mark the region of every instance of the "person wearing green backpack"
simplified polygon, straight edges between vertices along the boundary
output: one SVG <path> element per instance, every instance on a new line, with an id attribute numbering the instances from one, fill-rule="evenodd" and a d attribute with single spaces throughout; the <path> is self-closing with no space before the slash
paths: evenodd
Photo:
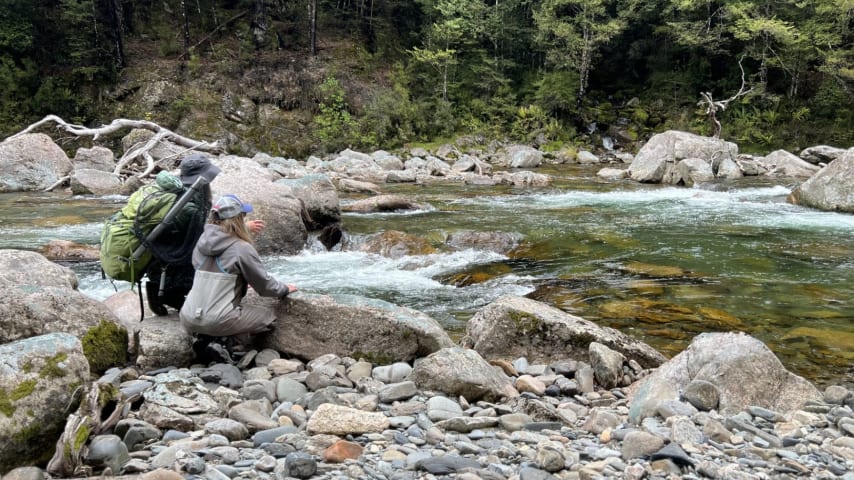
<path id="1" fill-rule="evenodd" d="M 167 306 L 180 310 L 193 284 L 194 269 L 191 258 L 193 249 L 204 228 L 208 213 L 212 205 L 212 196 L 210 184 L 221 171 L 205 154 L 195 153 L 184 158 L 180 164 L 180 180 L 183 185 L 183 195 L 194 195 L 182 208 L 173 221 L 156 239 L 150 242 L 143 242 L 152 255 L 152 259 L 146 268 L 146 294 L 150 310 L 158 316 L 168 315 Z M 204 179 L 202 187 L 196 191 L 189 188 L 200 178 Z"/>

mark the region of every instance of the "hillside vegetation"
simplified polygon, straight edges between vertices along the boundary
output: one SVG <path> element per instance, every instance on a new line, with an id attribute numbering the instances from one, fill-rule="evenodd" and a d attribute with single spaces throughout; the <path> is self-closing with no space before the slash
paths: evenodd
<path id="1" fill-rule="evenodd" d="M 350 147 L 367 150 L 437 142 L 464 134 L 483 142 L 497 139 L 529 143 L 548 149 L 566 146 L 600 147 L 605 136 L 629 151 L 655 132 L 673 128 L 711 135 L 715 128 L 700 103 L 702 91 L 715 101 L 730 101 L 717 113 L 722 137 L 740 144 L 743 150 L 799 149 L 813 144 L 854 145 L 854 0 L 777 0 L 772 2 L 669 0 L 299 0 L 0 0 L 0 136 L 4 137 L 50 113 L 79 124 L 97 125 L 118 117 L 149 119 L 194 138 L 226 141 L 232 151 L 249 154 L 259 150 L 286 156 L 320 154 Z"/>

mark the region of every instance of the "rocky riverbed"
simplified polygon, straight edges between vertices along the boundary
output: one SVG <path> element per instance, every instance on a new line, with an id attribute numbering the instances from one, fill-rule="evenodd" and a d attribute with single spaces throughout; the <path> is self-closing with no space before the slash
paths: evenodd
<path id="1" fill-rule="evenodd" d="M 328 354 L 307 362 L 281 358 L 276 350 L 249 351 L 235 364 L 216 363 L 145 372 L 133 368 L 109 370 L 98 382 L 119 385 L 124 398 L 137 399 L 127 405 L 127 416 L 108 431 L 94 437 L 72 475 L 121 475 L 152 479 L 203 478 L 213 480 L 242 479 L 489 479 L 704 478 L 725 479 L 830 478 L 854 479 L 854 394 L 845 388 L 831 385 L 819 398 L 787 413 L 751 405 L 730 415 L 709 408 L 709 390 L 686 389 L 680 400 L 661 402 L 653 413 L 637 423 L 630 421 L 632 387 L 597 389 L 593 367 L 573 360 L 531 364 L 524 358 L 492 364 L 507 374 L 519 395 L 510 397 L 458 395 L 417 388 L 412 380 L 427 359 L 383 365 Z M 49 475 L 36 467 L 23 467 L 7 473 L 2 480 L 40 480 Z M 627 368 L 625 374 L 642 380 L 650 371 Z M 455 378 L 433 379 L 453 392 Z"/>

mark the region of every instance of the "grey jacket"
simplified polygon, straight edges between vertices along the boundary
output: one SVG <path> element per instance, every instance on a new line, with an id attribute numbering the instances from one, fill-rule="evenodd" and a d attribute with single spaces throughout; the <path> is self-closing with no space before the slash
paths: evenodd
<path id="1" fill-rule="evenodd" d="M 259 295 L 269 297 L 284 297 L 290 292 L 287 285 L 277 280 L 266 271 L 256 250 L 251 244 L 226 233 L 217 225 L 207 224 L 193 252 L 193 264 L 196 268 L 193 286 L 180 312 L 180 317 L 185 327 L 192 331 L 213 334 L 217 326 L 235 320 L 240 314 L 239 307 L 250 285 Z"/>

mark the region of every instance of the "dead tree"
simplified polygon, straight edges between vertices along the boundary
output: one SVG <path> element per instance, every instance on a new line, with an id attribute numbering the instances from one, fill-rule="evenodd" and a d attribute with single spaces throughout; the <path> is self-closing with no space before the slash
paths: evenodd
<path id="1" fill-rule="evenodd" d="M 41 120 L 30 125 L 23 130 L 9 137 L 12 138 L 32 132 L 47 123 L 52 122 L 57 123 L 55 127 L 78 137 L 91 136 L 93 141 L 104 135 L 111 134 L 124 129 L 145 129 L 156 133 L 153 137 L 143 144 L 134 146 L 124 153 L 117 163 L 113 173 L 118 174 L 132 162 L 139 158 L 146 159 L 146 169 L 135 176 L 142 178 L 150 174 L 155 168 L 155 161 L 149 152 L 161 141 L 168 141 L 190 150 L 206 152 L 215 154 L 222 153 L 224 149 L 216 142 L 210 142 L 199 141 L 179 135 L 153 122 L 143 120 L 115 119 L 108 125 L 92 128 L 67 123 L 59 117 L 54 115 L 49 115 Z"/>
<path id="2" fill-rule="evenodd" d="M 712 124 L 714 133 L 713 138 L 720 138 L 721 128 L 721 124 L 717 117 L 717 112 L 725 110 L 729 103 L 750 93 L 753 89 L 753 87 L 746 89 L 747 86 L 744 69 L 742 63 L 744 56 L 742 56 L 738 63 L 741 73 L 741 86 L 738 92 L 730 98 L 724 100 L 714 101 L 711 92 L 701 92 L 701 100 L 696 104 L 699 106 L 705 106 L 705 113 L 709 118 Z"/>

